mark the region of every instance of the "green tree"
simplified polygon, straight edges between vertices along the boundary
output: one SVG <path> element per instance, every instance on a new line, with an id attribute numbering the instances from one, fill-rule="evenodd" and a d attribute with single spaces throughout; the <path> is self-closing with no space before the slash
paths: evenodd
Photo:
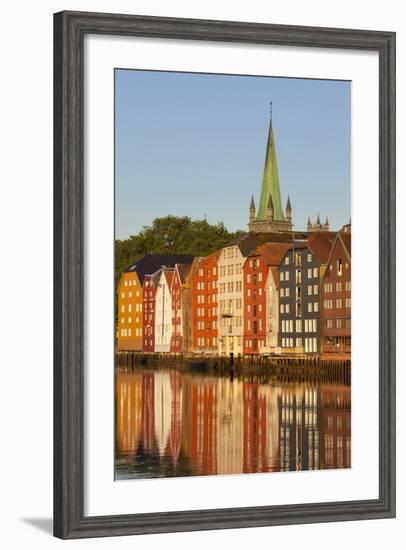
<path id="1" fill-rule="evenodd" d="M 121 275 L 128 266 L 147 255 L 156 253 L 169 254 L 189 254 L 195 256 L 205 256 L 218 250 L 244 233 L 243 231 L 229 232 L 221 221 L 212 226 L 205 220 L 192 220 L 188 217 L 165 216 L 167 217 L 157 218 L 153 221 L 151 226 L 144 226 L 137 235 L 132 235 L 128 239 L 115 241 L 115 287 L 117 291 Z"/>

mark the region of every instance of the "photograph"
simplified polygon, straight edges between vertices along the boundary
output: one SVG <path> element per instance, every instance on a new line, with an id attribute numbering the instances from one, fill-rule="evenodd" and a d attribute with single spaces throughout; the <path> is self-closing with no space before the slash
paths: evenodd
<path id="1" fill-rule="evenodd" d="M 351 81 L 130 69 L 114 69 L 115 222 L 114 311 L 112 334 L 115 340 L 115 480 L 301 471 L 351 468 Z"/>

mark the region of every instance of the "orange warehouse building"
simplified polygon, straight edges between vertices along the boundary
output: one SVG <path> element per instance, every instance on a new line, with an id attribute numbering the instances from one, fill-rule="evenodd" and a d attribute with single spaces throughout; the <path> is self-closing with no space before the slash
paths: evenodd
<path id="1" fill-rule="evenodd" d="M 118 290 L 118 315 L 117 338 L 117 346 L 118 350 L 128 350 L 141 351 L 143 348 L 143 330 L 142 307 L 143 294 L 142 289 L 137 273 L 127 271 L 122 275 Z"/>

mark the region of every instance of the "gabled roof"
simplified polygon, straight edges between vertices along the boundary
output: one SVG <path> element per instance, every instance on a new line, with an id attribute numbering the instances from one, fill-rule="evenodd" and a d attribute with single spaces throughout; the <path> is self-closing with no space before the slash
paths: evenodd
<path id="1" fill-rule="evenodd" d="M 180 280 L 182 284 L 185 283 L 186 278 L 190 271 L 192 267 L 192 264 L 176 264 L 177 272 L 178 270 Z"/>
<path id="2" fill-rule="evenodd" d="M 351 234 L 352 233 L 348 232 L 339 231 L 336 235 L 336 237 L 331 248 L 331 250 L 328 259 L 326 263 L 327 265 L 331 262 L 331 257 L 336 246 L 338 240 L 340 240 L 343 246 L 345 253 L 346 253 L 349 260 L 351 263 Z"/>
<path id="3" fill-rule="evenodd" d="M 164 275 L 166 278 L 169 287 L 170 289 L 173 279 L 175 270 L 172 268 L 164 268 L 163 271 Z"/>
<path id="4" fill-rule="evenodd" d="M 145 274 L 144 277 L 144 281 L 145 283 L 145 279 L 148 277 L 154 287 L 157 287 L 158 283 L 159 285 L 159 280 L 161 273 L 161 269 L 159 269 L 152 274 Z"/>
<path id="5" fill-rule="evenodd" d="M 326 264 L 328 260 L 334 241 L 336 237 L 336 232 L 329 232 L 318 232 L 310 235 L 308 241 L 309 247 L 313 253 L 322 265 Z"/>
<path id="6" fill-rule="evenodd" d="M 296 242 L 290 245 L 281 259 L 281 262 L 288 251 L 295 250 L 302 250 L 308 248 L 318 260 L 321 265 L 326 265 L 337 234 L 336 232 L 319 232 L 315 233 L 310 233 L 307 241 Z"/>
<path id="7" fill-rule="evenodd" d="M 256 237 L 253 233 L 249 232 L 242 235 L 233 241 L 228 244 L 224 248 L 232 246 L 238 246 L 243 257 L 247 257 L 253 250 L 255 250 L 258 245 L 258 241 Z"/>
<path id="8" fill-rule="evenodd" d="M 341 231 L 338 233 L 342 241 L 348 255 L 351 259 L 351 232 L 349 231 L 343 232 L 345 231 Z"/>
<path id="9" fill-rule="evenodd" d="M 174 267 L 176 263 L 191 264 L 194 257 L 190 255 L 174 254 L 152 254 L 146 256 L 135 262 L 126 269 L 126 272 L 136 272 L 138 276 L 141 285 L 142 285 L 146 274 L 153 274 L 163 266 L 170 267 Z"/>
<path id="10" fill-rule="evenodd" d="M 291 243 L 276 243 L 278 242 L 270 243 L 268 242 L 258 247 L 252 255 L 261 255 L 264 261 L 267 266 L 278 266 L 286 252 L 291 247 Z"/>

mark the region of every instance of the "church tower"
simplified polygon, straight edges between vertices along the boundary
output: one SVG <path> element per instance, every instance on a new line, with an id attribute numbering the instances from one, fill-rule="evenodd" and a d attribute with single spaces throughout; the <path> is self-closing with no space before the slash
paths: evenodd
<path id="1" fill-rule="evenodd" d="M 250 223 L 251 223 L 255 221 L 255 204 L 253 194 L 251 198 L 250 209 L 250 214 L 249 219 L 250 217 Z"/>
<path id="2" fill-rule="evenodd" d="M 250 232 L 257 233 L 264 233 L 287 232 L 292 231 L 293 226 L 292 221 L 292 210 L 289 197 L 286 206 L 286 219 L 282 207 L 279 179 L 276 152 L 272 123 L 272 110 L 269 125 L 267 144 L 259 205 L 256 213 L 253 196 L 251 201 L 249 222 L 248 226 Z"/>
<path id="3" fill-rule="evenodd" d="M 329 221 L 327 216 L 324 224 L 321 223 L 319 213 L 318 213 L 316 221 L 317 222 L 313 224 L 311 221 L 310 216 L 308 217 L 307 228 L 307 233 L 324 232 L 329 231 Z"/>

